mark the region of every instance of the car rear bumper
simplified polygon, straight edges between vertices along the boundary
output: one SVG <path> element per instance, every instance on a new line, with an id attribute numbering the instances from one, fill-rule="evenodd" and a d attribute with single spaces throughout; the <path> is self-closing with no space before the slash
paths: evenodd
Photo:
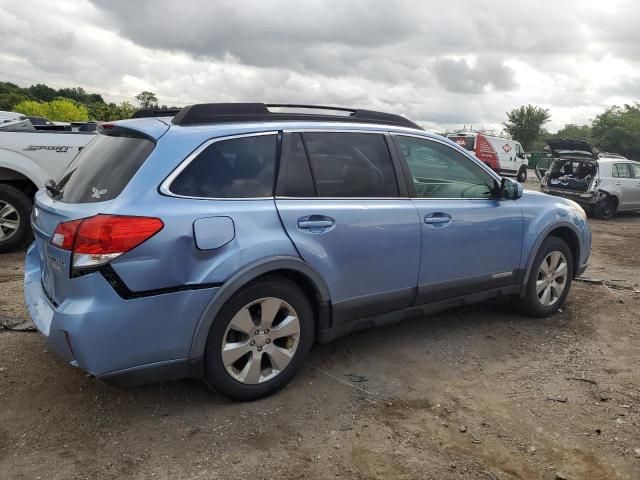
<path id="1" fill-rule="evenodd" d="M 47 295 L 42 284 L 40 258 L 36 248 L 32 245 L 26 255 L 24 290 L 26 305 L 32 320 L 37 328 L 46 338 L 49 345 L 65 362 L 78 367 L 95 376 L 116 382 L 129 384 L 178 378 L 199 374 L 198 362 L 188 358 L 196 325 L 206 306 L 215 294 L 218 288 L 179 291 L 126 300 L 118 295 L 101 274 L 96 272 L 73 279 L 73 294 L 56 305 Z M 124 382 L 118 381 L 121 376 Z"/>
<path id="2" fill-rule="evenodd" d="M 572 200 L 574 201 L 582 206 L 590 207 L 595 205 L 597 197 L 596 192 L 576 192 L 542 186 L 541 189 L 542 192 L 547 194 Z"/>

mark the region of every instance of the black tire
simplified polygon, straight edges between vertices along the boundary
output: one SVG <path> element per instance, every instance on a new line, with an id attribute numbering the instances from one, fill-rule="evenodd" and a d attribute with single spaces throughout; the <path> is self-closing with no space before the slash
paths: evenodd
<path id="1" fill-rule="evenodd" d="M 523 166 L 518 173 L 517 177 L 517 181 L 521 183 L 525 183 L 528 177 L 528 171 L 526 166 Z"/>
<path id="2" fill-rule="evenodd" d="M 212 324 L 207 341 L 205 352 L 205 383 L 212 389 L 233 400 L 244 401 L 253 401 L 267 396 L 281 389 L 288 384 L 301 369 L 314 341 L 314 314 L 309 300 L 303 291 L 294 283 L 285 278 L 277 276 L 270 276 L 248 284 L 228 300 Z M 236 314 L 249 304 L 265 297 L 272 297 L 283 300 L 295 310 L 300 323 L 300 332 L 296 350 L 287 366 L 273 378 L 257 384 L 246 384 L 233 377 L 227 370 L 223 362 L 221 350 L 227 328 Z"/>
<path id="3" fill-rule="evenodd" d="M 550 236 L 544 240 L 538 251 L 534 260 L 528 280 L 524 298 L 516 298 L 516 304 L 519 310 L 526 314 L 536 317 L 546 317 L 556 312 L 563 304 L 570 290 L 574 269 L 574 260 L 570 249 L 566 242 L 558 237 Z M 567 261 L 567 268 L 566 283 L 563 292 L 556 301 L 552 305 L 548 306 L 543 305 L 538 297 L 536 290 L 536 284 L 538 280 L 538 275 L 542 263 L 551 252 L 559 252 L 563 254 Z"/>
<path id="4" fill-rule="evenodd" d="M 607 220 L 611 219 L 614 215 L 617 209 L 617 203 L 614 197 L 606 195 L 599 199 L 593 209 L 593 213 L 596 218 L 600 219 Z"/>
<path id="5" fill-rule="evenodd" d="M 15 249 L 21 245 L 32 236 L 30 221 L 30 216 L 32 208 L 32 203 L 30 199 L 19 190 L 8 185 L 0 184 L 0 212 L 7 204 L 15 211 L 4 218 L 0 217 L 0 229 L 2 229 L 2 235 L 0 239 L 0 253 L 2 253 Z M 14 230 L 3 226 L 2 223 L 10 221 L 18 223 L 18 228 Z"/>

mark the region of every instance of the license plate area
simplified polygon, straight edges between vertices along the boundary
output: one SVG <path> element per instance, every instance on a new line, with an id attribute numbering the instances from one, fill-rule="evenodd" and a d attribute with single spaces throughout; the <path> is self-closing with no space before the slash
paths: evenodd
<path id="1" fill-rule="evenodd" d="M 69 275 L 67 261 L 68 254 L 52 246 L 47 242 L 41 241 L 41 245 L 39 249 L 41 252 L 42 277 L 41 277 L 43 289 L 48 298 L 55 304 L 59 303 L 59 298 L 62 292 L 61 290 L 69 279 Z"/>

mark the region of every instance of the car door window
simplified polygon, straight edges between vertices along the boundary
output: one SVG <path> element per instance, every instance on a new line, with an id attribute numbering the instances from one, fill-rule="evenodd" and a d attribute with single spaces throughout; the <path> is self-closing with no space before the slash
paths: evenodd
<path id="1" fill-rule="evenodd" d="M 182 196 L 204 198 L 247 198 L 268 197 L 273 195 L 273 189 L 277 139 L 275 133 L 266 135 L 254 135 L 214 142 L 206 148 L 192 161 L 187 165 L 171 184 L 169 189 L 171 193 Z"/>
<path id="2" fill-rule="evenodd" d="M 614 167 L 614 175 L 612 176 L 619 178 L 631 178 L 631 173 L 628 164 L 615 164 Z"/>
<path id="3" fill-rule="evenodd" d="M 639 179 L 640 179 L 640 165 L 636 164 L 632 164 L 630 165 L 634 178 Z"/>
<path id="4" fill-rule="evenodd" d="M 318 196 L 323 197 L 394 197 L 399 195 L 397 180 L 388 148 L 383 134 L 308 132 L 302 135 L 307 149 Z"/>
<path id="5" fill-rule="evenodd" d="M 395 141 L 401 156 L 405 159 L 414 182 L 417 197 L 424 198 L 445 198 L 449 199 L 460 198 L 489 198 L 492 194 L 496 181 L 492 176 L 466 156 L 450 147 L 435 141 L 415 137 L 401 136 L 396 136 Z"/>
<path id="6" fill-rule="evenodd" d="M 310 170 L 310 168 L 302 138 L 300 133 L 285 133 L 282 142 L 282 152 L 279 167 L 276 191 L 276 195 L 282 197 L 316 197 L 315 187 Z"/>

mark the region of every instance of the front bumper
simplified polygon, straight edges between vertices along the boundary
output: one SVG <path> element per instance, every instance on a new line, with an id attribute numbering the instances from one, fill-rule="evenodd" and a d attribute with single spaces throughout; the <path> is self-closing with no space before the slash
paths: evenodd
<path id="1" fill-rule="evenodd" d="M 149 372 L 151 381 L 188 376 L 193 362 L 188 358 L 195 328 L 206 306 L 215 294 L 218 288 L 182 291 L 126 300 L 120 297 L 99 273 L 93 273 L 69 280 L 72 284 L 71 294 L 55 306 L 47 296 L 41 282 L 42 275 L 39 255 L 35 245 L 31 245 L 26 255 L 24 290 L 26 305 L 33 322 L 50 346 L 65 362 L 78 367 L 97 377 L 103 377 L 116 381 L 119 376 L 138 379 L 134 383 L 146 382 L 145 371 Z"/>

